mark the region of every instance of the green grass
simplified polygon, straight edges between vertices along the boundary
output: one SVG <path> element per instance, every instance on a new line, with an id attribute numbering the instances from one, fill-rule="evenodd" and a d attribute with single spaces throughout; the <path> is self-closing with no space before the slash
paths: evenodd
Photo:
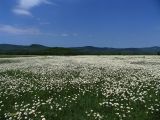
<path id="1" fill-rule="evenodd" d="M 12 58 L 25 57 L 36 57 L 36 55 L 0 55 L 0 58 Z"/>
<path id="2" fill-rule="evenodd" d="M 76 84 L 72 82 L 72 77 L 76 78 L 80 77 L 79 72 L 72 70 L 74 71 L 65 71 L 61 73 L 61 77 L 65 78 L 64 82 L 59 84 L 50 84 L 45 82 L 45 80 L 41 79 L 48 75 L 35 74 L 31 72 L 26 72 L 19 70 L 8 70 L 0 73 L 0 77 L 8 77 L 8 79 L 18 80 L 14 82 L 10 80 L 4 84 L 2 83 L 3 81 L 0 82 L 1 90 L 1 94 L 0 101 L 3 101 L 3 105 L 6 107 L 1 107 L 0 118 L 5 120 L 4 114 L 9 112 L 11 117 L 15 116 L 17 111 L 21 109 L 26 105 L 29 104 L 27 108 L 32 108 L 39 98 L 41 105 L 36 107 L 36 111 L 40 111 L 41 113 L 36 116 L 32 115 L 27 115 L 27 118 L 31 118 L 34 120 L 40 120 L 42 112 L 46 119 L 47 120 L 100 120 L 98 119 L 106 120 L 117 120 L 121 119 L 126 120 L 160 120 L 160 112 L 158 111 L 150 112 L 147 108 L 148 106 L 155 105 L 155 99 L 160 100 L 160 91 L 156 92 L 154 88 L 157 83 L 155 81 L 151 81 L 151 83 L 144 82 L 138 81 L 139 85 L 135 87 L 133 86 L 126 86 L 123 88 L 127 88 L 127 91 L 122 93 L 126 95 L 126 99 L 123 98 L 121 94 L 114 94 L 107 97 L 103 94 L 102 88 L 105 88 L 106 79 L 104 78 L 108 77 L 114 81 L 122 81 L 127 78 L 125 78 L 125 73 L 121 72 L 121 70 L 115 71 L 114 74 L 106 73 L 105 69 L 101 69 L 101 75 L 99 78 L 100 80 L 96 82 Z M 139 100 L 134 101 L 131 99 L 132 97 L 128 92 L 134 94 L 135 98 L 139 98 L 139 93 L 144 91 L 148 92 L 144 96 L 145 103 Z M 99 103 L 106 101 L 114 103 L 118 103 L 119 105 L 123 105 L 124 109 L 121 109 L 120 106 L 115 107 L 115 106 L 105 104 L 101 105 Z M 132 70 L 128 73 L 138 76 L 140 71 Z M 118 113 L 121 115 L 125 114 L 125 117 L 119 117 L 114 113 Z M 133 108 L 128 114 L 127 106 Z M 15 109 L 14 104 L 16 103 L 19 105 L 17 109 Z M 51 98 L 53 98 L 50 103 L 45 102 Z M 57 75 L 53 73 L 53 77 L 57 77 Z M 96 117 L 98 113 L 102 117 Z M 22 119 L 26 118 L 22 114 Z M 112 81 L 109 85 L 113 86 Z M 11 86 L 16 88 L 14 89 L 9 87 Z M 120 85 L 116 82 L 117 87 Z M 54 107 L 51 110 L 50 106 Z M 160 110 L 160 109 L 157 105 L 157 109 Z M 128 82 L 132 82 L 129 79 Z M 92 69 L 97 69 L 96 67 Z M 149 112 L 147 115 L 146 112 Z M 152 97 L 148 96 L 152 95 Z M 44 105 L 41 103 L 45 103 Z M 68 72 L 69 74 L 65 73 Z M 115 109 L 118 108 L 119 110 Z M 141 86 L 141 88 L 138 87 Z"/>

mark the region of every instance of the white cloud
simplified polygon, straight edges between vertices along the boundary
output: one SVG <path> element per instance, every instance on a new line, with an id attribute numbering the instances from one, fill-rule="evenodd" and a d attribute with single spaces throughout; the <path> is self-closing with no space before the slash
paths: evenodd
<path id="1" fill-rule="evenodd" d="M 20 28 L 9 25 L 0 25 L 0 33 L 4 33 L 16 35 L 37 35 L 42 33 L 38 30 L 40 29 L 32 28 Z"/>
<path id="2" fill-rule="evenodd" d="M 19 27 L 11 25 L 8 25 L 0 24 L 0 34 L 15 35 L 36 35 L 40 36 L 38 35 L 43 36 L 58 37 L 77 37 L 78 35 L 78 33 L 69 33 L 71 34 L 65 33 L 58 33 L 48 32 L 44 32 L 36 28 L 33 28 Z"/>
<path id="3" fill-rule="evenodd" d="M 70 35 L 66 33 L 64 33 L 60 35 L 63 37 L 68 37 Z"/>
<path id="4" fill-rule="evenodd" d="M 18 0 L 18 4 L 13 10 L 14 13 L 20 15 L 30 15 L 28 16 L 32 15 L 30 11 L 32 8 L 38 6 L 42 4 L 52 4 L 52 3 L 46 0 Z"/>
<path id="5" fill-rule="evenodd" d="M 22 9 L 13 9 L 13 12 L 19 15 L 24 15 L 31 16 L 31 13 L 29 11 Z"/>

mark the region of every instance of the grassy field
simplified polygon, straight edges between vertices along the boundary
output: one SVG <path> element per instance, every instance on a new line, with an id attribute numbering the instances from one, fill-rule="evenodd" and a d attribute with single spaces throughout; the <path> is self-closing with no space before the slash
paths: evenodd
<path id="1" fill-rule="evenodd" d="M 22 57 L 0 58 L 0 120 L 160 120 L 160 56 L 71 56 L 65 57 L 61 56 L 38 56 L 36 57 Z"/>

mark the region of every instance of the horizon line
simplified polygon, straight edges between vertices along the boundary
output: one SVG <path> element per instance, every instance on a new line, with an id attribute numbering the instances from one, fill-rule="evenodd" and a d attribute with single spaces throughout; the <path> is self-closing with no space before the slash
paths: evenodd
<path id="1" fill-rule="evenodd" d="M 102 48 L 106 48 L 119 49 L 128 49 L 132 48 L 133 49 L 146 48 L 160 47 L 160 46 L 155 45 L 151 46 L 137 47 L 107 47 L 93 46 L 91 45 L 77 46 L 72 47 L 74 46 L 67 47 L 61 46 L 50 46 L 36 43 L 26 44 L 19 44 L 5 43 L 0 43 L 0 45 L 11 45 L 24 46 L 40 45 L 41 46 L 53 48 L 57 47 L 60 48 L 73 48 L 86 47 Z"/>

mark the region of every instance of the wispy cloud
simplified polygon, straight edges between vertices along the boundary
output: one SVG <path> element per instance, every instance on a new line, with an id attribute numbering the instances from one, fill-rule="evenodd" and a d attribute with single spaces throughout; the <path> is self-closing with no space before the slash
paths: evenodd
<path id="1" fill-rule="evenodd" d="M 14 13 L 20 15 L 26 15 L 31 16 L 32 14 L 30 11 L 31 9 L 42 4 L 53 4 L 47 0 L 18 0 L 18 4 L 17 5 L 13 10 Z"/>
<path id="2" fill-rule="evenodd" d="M 66 37 L 71 36 L 69 34 L 65 33 L 61 34 L 62 37 Z"/>
<path id="3" fill-rule="evenodd" d="M 79 36 L 78 33 L 62 33 L 46 32 L 39 30 L 41 29 L 36 28 L 20 27 L 15 26 L 11 25 L 0 24 L 0 34 L 15 35 L 33 35 L 31 36 L 35 35 L 42 36 L 57 37 L 77 37 Z"/>
<path id="4" fill-rule="evenodd" d="M 59 36 L 64 37 L 77 37 L 78 35 L 78 33 L 61 33 L 63 34 L 59 34 Z"/>
<path id="5" fill-rule="evenodd" d="M 0 25 L 0 33 L 5 33 L 15 35 L 36 35 L 41 34 L 40 30 L 36 28 L 21 28 L 9 25 Z"/>
<path id="6" fill-rule="evenodd" d="M 13 9 L 13 11 L 15 14 L 22 15 L 32 16 L 30 12 L 27 10 L 21 9 L 17 8 L 19 9 L 15 8 L 17 9 Z"/>

